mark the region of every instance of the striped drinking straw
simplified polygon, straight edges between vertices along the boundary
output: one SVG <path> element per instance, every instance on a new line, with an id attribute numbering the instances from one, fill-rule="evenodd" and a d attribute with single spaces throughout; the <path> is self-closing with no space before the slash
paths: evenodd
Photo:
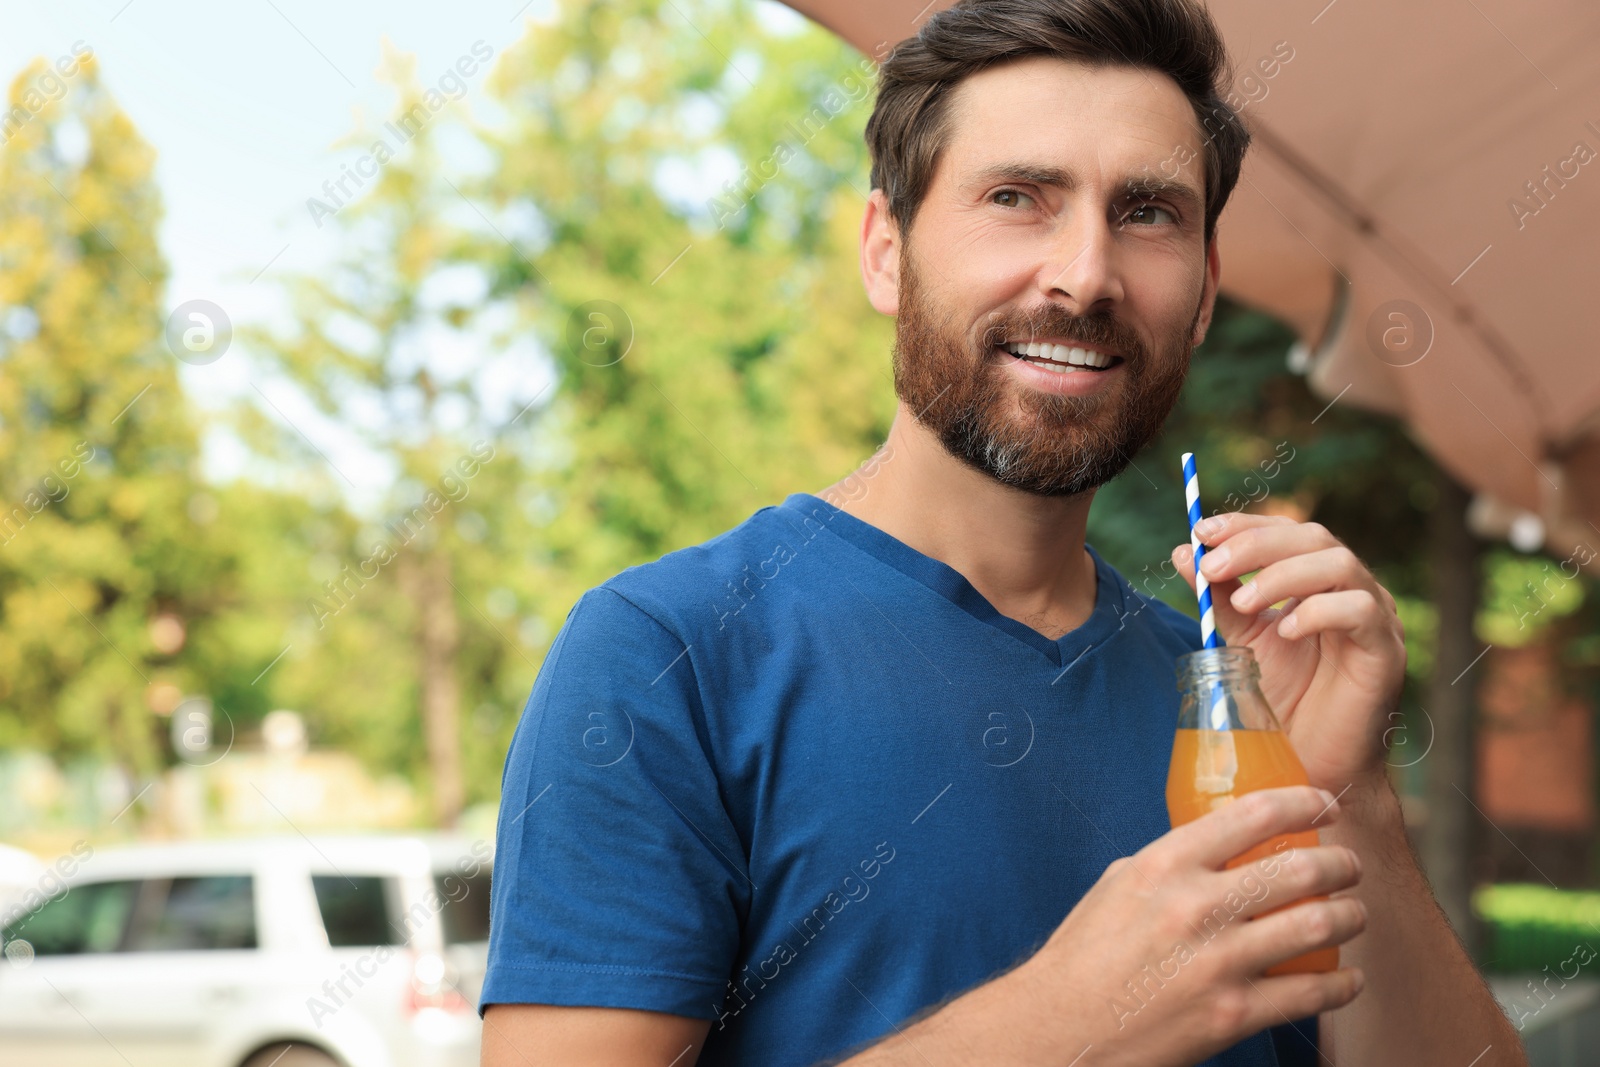
<path id="1" fill-rule="evenodd" d="M 1220 643 L 1215 630 L 1211 592 L 1207 581 L 1200 569 L 1200 563 L 1206 550 L 1194 529 L 1202 517 L 1200 502 L 1197 469 L 1193 453 L 1183 453 L 1182 465 L 1198 601 L 1201 614 L 1200 622 L 1204 648 L 1210 649 L 1218 647 Z"/>
<path id="2" fill-rule="evenodd" d="M 1195 525 L 1202 519 L 1196 462 L 1193 453 L 1183 453 L 1182 466 L 1198 599 L 1203 645 L 1204 649 L 1214 649 L 1224 645 L 1216 632 L 1211 591 L 1207 580 L 1201 572 L 1200 563 L 1206 550 L 1195 531 Z M 1219 686 L 1214 686 L 1211 714 L 1213 729 L 1229 729 L 1229 724 L 1225 698 Z"/>

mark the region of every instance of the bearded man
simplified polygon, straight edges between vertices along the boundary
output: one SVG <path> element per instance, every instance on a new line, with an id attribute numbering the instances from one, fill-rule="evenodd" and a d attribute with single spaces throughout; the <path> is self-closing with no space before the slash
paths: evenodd
<path id="1" fill-rule="evenodd" d="M 861 271 L 872 306 L 895 319 L 896 417 L 884 448 L 857 473 L 816 493 L 796 492 L 714 539 L 624 571 L 581 597 L 547 655 L 507 758 L 494 873 L 484 1063 L 804 1066 L 848 1056 L 850 1065 L 1454 1065 L 1525 1064 L 1514 1033 L 1436 906 L 1410 852 L 1379 742 L 1402 681 L 1405 651 L 1392 597 L 1331 533 L 1316 525 L 1253 515 L 1220 516 L 1201 528 L 1218 627 L 1228 643 L 1249 648 L 1313 785 L 1260 791 L 1173 830 L 1163 796 L 1178 707 L 1173 661 L 1201 644 L 1193 620 L 1138 593 L 1085 542 L 1092 497 L 1160 430 L 1211 320 L 1221 271 L 1215 225 L 1239 174 L 1249 134 L 1222 98 L 1226 55 L 1212 20 L 1195 0 L 962 0 L 888 55 L 866 135 L 874 165 L 861 236 Z M 1264 841 L 1308 829 L 1322 836 L 1258 881 L 1225 863 Z M 1339 944 L 1342 968 L 1268 977 L 1273 964 Z M 1180 545 L 1171 563 L 1191 576 L 1190 548 Z"/>

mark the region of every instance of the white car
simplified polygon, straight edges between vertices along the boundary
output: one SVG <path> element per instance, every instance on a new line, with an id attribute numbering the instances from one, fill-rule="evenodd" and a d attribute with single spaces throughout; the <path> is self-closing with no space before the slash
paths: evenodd
<path id="1" fill-rule="evenodd" d="M 110 848 L 80 858 L 75 869 L 42 905 L 5 920 L 0 968 L 0 1065 L 6 1067 L 463 1067 L 478 1063 L 480 1034 L 476 1005 L 486 960 L 491 842 L 427 837 L 329 836 L 198 842 Z"/>
<path id="2" fill-rule="evenodd" d="M 27 899 L 27 894 L 38 889 L 48 868 L 31 853 L 0 843 L 0 916 L 5 916 Z"/>

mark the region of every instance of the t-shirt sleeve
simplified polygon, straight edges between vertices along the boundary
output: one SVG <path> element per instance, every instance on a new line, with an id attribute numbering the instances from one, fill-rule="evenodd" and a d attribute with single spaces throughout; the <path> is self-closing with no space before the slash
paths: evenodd
<path id="1" fill-rule="evenodd" d="M 575 605 L 546 657 L 512 741 L 505 766 L 492 884 L 488 965 L 480 1003 L 533 1003 L 634 1008 L 712 1019 L 725 992 L 750 898 L 745 850 L 725 808 L 709 752 L 691 647 L 614 590 L 602 586 L 586 593 Z"/>

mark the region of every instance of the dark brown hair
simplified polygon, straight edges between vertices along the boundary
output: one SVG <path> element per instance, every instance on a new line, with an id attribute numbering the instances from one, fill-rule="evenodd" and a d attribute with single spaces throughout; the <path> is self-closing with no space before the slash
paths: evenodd
<path id="1" fill-rule="evenodd" d="M 1172 78 L 1188 98 L 1205 133 L 1202 150 L 1205 173 L 1205 238 L 1209 244 L 1217 219 L 1237 182 L 1250 135 L 1239 113 L 1221 98 L 1231 74 L 1223 41 L 1207 10 L 1196 0 L 964 0 L 932 16 L 916 35 L 897 44 L 880 66 L 877 100 L 864 132 L 872 160 L 871 187 L 884 190 L 891 216 L 905 235 L 925 196 L 949 134 L 949 101 L 959 81 L 990 66 L 1031 56 L 1053 56 L 1097 66 L 1127 66 L 1156 70 Z"/>

